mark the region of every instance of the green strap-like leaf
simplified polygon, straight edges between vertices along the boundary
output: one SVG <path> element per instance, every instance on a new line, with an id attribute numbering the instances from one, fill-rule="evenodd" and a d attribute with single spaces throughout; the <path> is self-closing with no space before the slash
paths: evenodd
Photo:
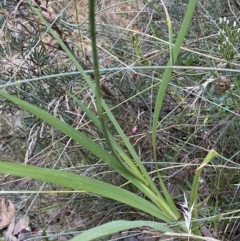
<path id="1" fill-rule="evenodd" d="M 190 197 L 190 206 L 193 206 L 193 209 L 192 216 L 196 221 L 192 223 L 192 228 L 195 234 L 200 235 L 201 235 L 201 233 L 199 229 L 198 220 L 197 221 L 198 217 L 197 201 L 199 186 L 199 182 L 203 168 L 211 161 L 218 156 L 218 153 L 214 150 L 210 150 L 203 162 L 197 169 L 194 178 L 191 190 Z"/>
<path id="2" fill-rule="evenodd" d="M 156 206 L 150 202 L 129 191 L 105 182 L 82 176 L 62 171 L 59 171 L 45 168 L 35 167 L 27 165 L 23 165 L 15 163 L 4 162 L 0 161 L 0 173 L 10 174 L 21 177 L 28 177 L 37 180 L 51 183 L 63 186 L 64 187 L 99 195 L 124 203 L 130 206 L 138 209 L 151 215 L 167 222 L 171 222 L 171 219 L 166 215 Z"/>
<path id="3" fill-rule="evenodd" d="M 154 115 L 152 131 L 152 137 L 153 149 L 154 159 L 156 162 L 156 152 L 157 148 L 156 141 L 157 129 L 158 121 L 163 102 L 168 85 L 171 76 L 172 70 L 171 68 L 166 68 L 163 75 L 162 82 L 159 88 L 157 97 L 154 111 Z M 175 45 L 171 53 L 172 59 L 170 58 L 169 62 L 168 62 L 167 66 L 170 66 L 176 62 L 179 53 L 181 48 L 181 46 L 187 33 L 189 25 L 190 25 L 191 19 L 194 13 L 197 0 L 189 0 L 188 3 L 187 9 L 179 32 L 178 35 Z"/>
<path id="4" fill-rule="evenodd" d="M 113 221 L 88 230 L 70 240 L 73 241 L 88 241 L 92 240 L 109 235 L 114 234 L 118 232 L 135 228 L 142 227 L 149 227 L 153 229 L 157 230 L 160 232 L 173 232 L 173 230 L 172 230 L 165 225 L 161 223 L 154 222 L 148 221 L 130 221 L 121 220 L 117 221 Z"/>
<path id="5" fill-rule="evenodd" d="M 100 146 L 93 141 L 82 133 L 78 131 L 69 125 L 43 110 L 16 97 L 8 94 L 2 91 L 0 91 L 0 95 L 17 105 L 33 114 L 34 115 L 43 120 L 49 124 L 56 129 L 60 131 L 64 134 L 71 138 L 78 143 L 84 147 L 84 148 L 92 153 L 100 159 L 102 159 L 109 164 L 112 168 L 117 169 L 124 169 L 122 163 L 116 161 L 116 158 L 105 150 Z"/>

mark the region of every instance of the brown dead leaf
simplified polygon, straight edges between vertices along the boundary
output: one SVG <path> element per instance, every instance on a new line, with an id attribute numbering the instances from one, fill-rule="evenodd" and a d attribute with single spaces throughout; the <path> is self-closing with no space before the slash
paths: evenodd
<path id="1" fill-rule="evenodd" d="M 6 205 L 5 200 L 3 197 L 0 202 L 0 229 L 2 229 L 9 225 L 13 220 L 14 222 L 15 214 L 15 208 L 13 204 L 9 199 L 7 207 Z"/>
<path id="2" fill-rule="evenodd" d="M 17 235 L 18 234 L 22 231 L 25 230 L 29 231 L 30 230 L 29 225 L 29 218 L 27 217 L 23 218 L 20 219 L 16 222 L 14 230 L 13 235 Z"/>
<path id="3" fill-rule="evenodd" d="M 12 222 L 8 225 L 8 228 L 4 235 L 6 239 L 6 240 L 17 241 L 19 240 L 14 236 L 13 235 L 14 228 L 15 224 L 16 223 Z"/>
<path id="4" fill-rule="evenodd" d="M 7 231 L 4 233 L 4 237 L 7 239 L 5 240 L 14 241 L 23 241 L 27 239 L 28 238 L 24 238 L 28 236 L 29 236 L 29 232 L 31 234 L 29 226 L 29 221 L 28 217 L 24 217 L 26 218 L 22 218 L 17 221 L 16 221 L 14 217 L 14 219 L 8 226 Z"/>

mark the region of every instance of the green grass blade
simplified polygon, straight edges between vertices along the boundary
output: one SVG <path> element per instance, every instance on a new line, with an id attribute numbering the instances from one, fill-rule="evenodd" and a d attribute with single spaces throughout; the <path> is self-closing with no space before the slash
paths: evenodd
<path id="1" fill-rule="evenodd" d="M 108 134 L 110 141 L 121 157 L 127 164 L 138 178 L 140 180 L 147 185 L 148 185 L 148 183 L 145 179 L 141 172 L 140 172 L 138 168 L 126 153 L 122 148 L 117 142 L 110 132 L 108 132 Z M 69 94 L 81 108 L 88 117 L 94 124 L 99 130 L 102 130 L 102 126 L 99 120 L 93 112 L 79 100 L 74 96 L 70 94 Z"/>
<path id="2" fill-rule="evenodd" d="M 120 170 L 124 170 L 125 168 L 123 164 L 122 163 L 117 161 L 115 157 L 109 153 L 100 146 L 93 141 L 82 133 L 74 129 L 74 128 L 55 117 L 43 110 L 33 105 L 19 99 L 18 98 L 1 91 L 0 90 L 0 95 L 17 105 L 33 114 L 34 115 L 43 120 L 55 128 L 71 138 L 78 143 L 95 155 L 106 162 L 112 167 L 115 169 Z"/>
<path id="3" fill-rule="evenodd" d="M 103 109 L 102 105 L 101 88 L 100 81 L 99 64 L 97 51 L 97 47 L 95 27 L 95 6 L 96 2 L 94 1 L 89 1 L 89 11 L 90 31 L 92 47 L 93 62 L 94 68 L 94 74 L 96 89 L 95 93 L 96 95 L 96 103 L 98 115 L 102 128 L 101 127 L 102 133 L 103 133 L 109 148 L 114 155 L 118 158 L 118 155 L 116 154 L 111 142 L 109 138 L 108 131 L 105 124 Z"/>
<path id="4" fill-rule="evenodd" d="M 105 108 L 105 110 L 109 118 L 114 126 L 116 130 L 120 136 L 124 144 L 127 148 L 136 163 L 141 171 L 144 177 L 145 177 L 150 188 L 159 198 L 163 199 L 163 198 L 159 191 L 153 182 L 145 167 L 133 147 L 128 138 L 125 134 L 117 121 L 111 112 L 108 108 Z M 129 161 L 129 156 L 124 155 L 126 156 L 125 160 L 127 163 L 132 160 L 130 159 Z"/>
<path id="5" fill-rule="evenodd" d="M 98 238 L 117 233 L 121 231 L 127 230 L 140 227 L 147 227 L 151 228 L 160 232 L 174 232 L 174 231 L 164 225 L 165 224 L 155 222 L 147 221 L 131 221 L 120 220 L 116 221 L 113 221 L 88 230 L 70 240 L 73 241 L 83 241 L 81 240 L 88 241 L 93 240 Z"/>
<path id="6" fill-rule="evenodd" d="M 43 24 L 46 26 L 47 30 L 52 37 L 54 38 L 70 59 L 82 76 L 87 83 L 90 87 L 93 92 L 94 94 L 95 92 L 94 85 L 90 78 L 89 77 L 85 72 L 80 64 L 73 54 L 60 37 L 51 27 L 49 23 L 44 19 L 39 10 L 34 7 L 32 7 L 33 12 L 35 12 Z"/>
<path id="7" fill-rule="evenodd" d="M 0 95 L 33 114 L 41 119 L 45 121 L 53 127 L 65 134 L 74 140 L 95 155 L 100 158 L 107 163 L 130 181 L 146 195 L 167 215 L 168 215 L 168 219 L 174 221 L 178 219 L 178 215 L 173 212 L 166 201 L 164 200 L 162 196 L 159 197 L 141 181 L 135 177 L 134 173 L 128 171 L 125 165 L 117 160 L 114 156 L 110 154 L 97 144 L 83 134 L 76 130 L 72 127 L 55 117 L 41 109 L 30 104 L 15 97 L 0 91 Z"/>
<path id="8" fill-rule="evenodd" d="M 147 188 L 139 183 L 133 183 L 146 195 L 162 210 L 171 217 L 171 218 L 174 222 L 180 218 L 180 214 L 175 206 L 175 205 L 171 199 L 170 203 L 169 201 L 164 199 L 164 198 L 155 185 L 140 159 L 136 153 L 133 147 L 119 125 L 112 113 L 108 113 L 108 115 L 119 134 L 124 142 L 125 146 L 127 146 L 134 159 L 138 165 L 149 185 Z M 166 196 L 170 199 L 170 195 Z M 105 112 L 108 112 L 107 108 Z M 176 208 L 171 208 L 174 207 Z"/>
<path id="9" fill-rule="evenodd" d="M 157 188 L 153 182 L 151 178 L 147 172 L 144 166 L 142 168 L 146 171 L 146 175 L 143 176 L 139 171 L 139 170 L 132 161 L 122 148 L 116 141 L 113 136 L 109 133 L 110 140 L 116 149 L 123 159 L 129 166 L 131 168 L 135 175 L 137 175 L 138 180 L 133 179 L 129 176 L 127 177 L 125 173 L 125 175 L 128 179 L 130 181 L 136 186 L 156 204 L 174 220 L 178 220 L 180 216 L 180 215 L 176 208 L 176 206 L 173 210 L 172 207 L 169 207 L 169 203 L 174 205 L 173 202 L 165 201 L 163 197 L 159 192 Z M 94 123 L 95 124 L 97 128 L 101 129 L 101 126 L 99 121 L 89 109 L 76 98 L 72 96 L 73 98 L 87 115 Z M 109 113 L 109 115 L 112 119 L 111 120 L 112 122 L 119 131 L 117 132 L 123 134 L 123 138 L 125 145 L 129 144 L 129 149 L 133 148 L 132 147 L 129 141 L 125 135 L 112 114 L 113 113 Z M 139 165 L 143 165 L 140 159 L 139 160 Z M 139 179 L 143 183 L 143 184 L 139 183 Z M 133 149 L 133 150 L 135 154 L 135 150 Z M 139 158 L 137 155 L 136 158 Z M 144 178 L 145 176 L 146 180 Z"/>
<path id="10" fill-rule="evenodd" d="M 165 198 L 170 208 L 175 215 L 176 216 L 176 220 L 180 219 L 181 217 L 181 215 L 176 206 L 164 183 L 159 173 L 158 177 L 160 184 L 161 187 Z"/>
<path id="11" fill-rule="evenodd" d="M 137 180 L 127 176 L 128 180 L 130 181 L 137 187 L 146 195 L 157 205 L 173 219 L 171 220 L 177 220 L 181 217 L 175 205 L 172 200 L 169 200 L 171 197 L 165 201 L 162 195 L 156 195 L 156 193 L 148 187 L 148 183 L 145 183 L 146 181 L 137 168 L 130 158 L 124 151 L 121 146 L 117 143 L 113 136 L 109 133 L 110 140 L 120 155 L 121 155 L 124 160 L 129 159 L 129 161 L 126 161 L 135 173 L 135 169 L 139 175 Z M 97 128 L 101 129 L 101 125 L 100 122 L 92 112 L 80 101 L 75 97 L 71 95 L 72 97 L 86 114 L 93 122 Z M 142 184 L 138 182 L 141 180 Z"/>
<path id="12" fill-rule="evenodd" d="M 218 154 L 215 150 L 211 150 L 207 155 L 204 160 L 202 164 L 197 168 L 196 173 L 194 177 L 193 183 L 191 188 L 190 199 L 190 206 L 194 206 L 193 207 L 192 217 L 196 220 L 198 219 L 198 217 L 197 202 L 198 198 L 199 182 L 202 171 L 204 167 L 205 166 L 215 158 L 219 155 Z M 194 221 L 192 223 L 192 229 L 195 235 L 201 235 L 201 233 L 199 229 L 198 221 Z"/>
<path id="13" fill-rule="evenodd" d="M 166 9 L 165 10 L 167 18 L 168 24 L 169 33 L 170 53 L 170 58 L 168 63 L 167 66 L 171 66 L 175 63 L 185 36 L 187 32 L 191 19 L 194 13 L 195 6 L 197 2 L 197 0 L 192 0 L 194 1 L 189 1 L 186 13 L 184 17 L 180 31 L 177 38 L 176 43 L 173 49 L 172 48 L 172 41 L 171 34 L 172 32 L 171 27 L 171 23 L 170 18 Z M 152 138 L 153 152 L 155 163 L 157 160 L 156 151 L 157 149 L 156 138 L 158 121 L 163 102 L 168 85 L 171 76 L 172 70 L 171 68 L 165 70 L 163 76 L 161 85 L 160 85 L 156 101 L 153 121 L 152 132 Z M 160 173 L 159 176 L 159 180 L 167 202 L 168 202 L 169 207 L 175 215 L 179 218 L 180 214 L 176 207 L 161 178 Z"/>
<path id="14" fill-rule="evenodd" d="M 159 88 L 155 106 L 154 111 L 155 109 L 154 114 L 152 130 L 152 139 L 153 151 L 154 159 L 156 162 L 156 149 L 157 151 L 156 138 L 158 121 L 163 102 L 168 85 L 171 76 L 172 70 L 171 68 L 165 70 L 163 75 L 162 82 Z M 172 66 L 176 61 L 181 48 L 181 46 L 185 37 L 193 15 L 194 13 L 197 0 L 190 0 L 192 1 L 188 1 L 188 4 L 186 12 L 179 32 L 178 35 L 175 45 L 170 55 L 172 55 L 172 61 L 170 57 L 170 59 L 167 65 L 168 66 Z"/>
<path id="15" fill-rule="evenodd" d="M 78 175 L 62 171 L 59 171 L 45 168 L 35 167 L 27 165 L 23 165 L 14 163 L 4 162 L 0 161 L 0 173 L 10 174 L 21 177 L 27 177 L 35 179 L 40 181 L 47 182 L 59 185 L 76 190 L 83 191 L 102 196 L 121 202 L 138 209 L 162 220 L 166 222 L 170 222 L 171 220 L 168 216 L 163 213 L 159 208 L 150 202 L 129 191 L 123 189 L 119 187 L 97 180 L 91 178 Z"/>
<path id="16" fill-rule="evenodd" d="M 172 50 L 171 28 L 171 24 L 170 19 L 166 10 L 169 31 L 170 41 L 169 39 L 170 47 L 170 58 L 168 62 L 167 66 L 172 66 L 176 61 L 182 44 L 188 29 L 192 17 L 194 13 L 195 5 L 196 7 L 197 0 L 193 0 L 188 2 L 188 5 L 187 10 L 182 23 L 180 31 L 177 38 L 176 43 L 173 49 Z M 157 159 L 157 153 L 156 155 L 157 145 L 156 141 L 157 129 L 158 121 L 163 102 L 170 78 L 172 73 L 172 69 L 170 67 L 169 69 L 165 69 L 162 80 L 162 82 L 160 85 L 157 96 L 154 112 L 152 131 L 152 138 L 153 152 L 154 160 L 156 163 Z M 159 173 L 159 180 L 166 199 L 168 203 L 169 207 L 175 215 L 179 218 L 180 214 L 176 207 L 161 178 L 161 177 Z"/>

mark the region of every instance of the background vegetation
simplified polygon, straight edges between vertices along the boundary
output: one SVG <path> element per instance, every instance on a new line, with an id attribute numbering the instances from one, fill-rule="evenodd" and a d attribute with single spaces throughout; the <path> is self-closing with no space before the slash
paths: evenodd
<path id="1" fill-rule="evenodd" d="M 0 175 L 2 196 L 14 203 L 16 210 L 16 219 L 26 218 L 31 229 L 14 235 L 17 240 L 68 240 L 85 230 L 99 226 L 102 231 L 113 230 L 100 240 L 177 240 L 197 240 L 196 236 L 206 236 L 205 240 L 239 240 L 239 97 L 239 20 L 240 4 L 236 1 L 198 1 L 186 37 L 181 26 L 187 11 L 188 1 L 101 1 L 96 4 L 95 31 L 90 32 L 88 1 L 14 1 L 1 1 L 0 19 L 1 27 L 1 64 L 0 79 L 2 92 L 0 126 L 0 160 L 13 162 L 9 169 L 2 166 L 0 172 L 29 178 L 18 178 L 5 174 Z M 108 194 L 99 195 L 110 187 L 102 183 L 97 194 L 97 181 L 90 187 L 88 177 L 123 188 L 148 202 L 148 211 L 134 203 L 120 202 L 116 194 L 115 200 L 108 199 Z M 74 176 L 59 176 L 52 169 L 61 170 L 87 178 L 80 181 L 94 191 L 85 192 L 73 191 L 66 188 L 78 189 L 72 184 L 81 180 Z M 43 169 L 41 174 L 46 183 L 31 179 L 37 169 L 29 169 L 29 174 L 14 163 L 28 164 L 32 166 L 48 168 L 49 172 Z M 6 92 L 48 112 L 59 120 L 52 119 L 46 114 L 4 94 Z M 113 223 L 109 226 L 100 226 L 114 220 L 149 221 L 153 223 Z M 82 133 L 93 142 L 81 141 L 77 133 L 67 128 L 66 123 Z M 184 40 L 178 56 L 176 43 L 182 36 Z M 98 52 L 98 63 L 94 50 L 91 40 L 95 40 Z M 219 155 L 205 157 L 213 148 Z M 160 213 L 152 205 L 160 200 Z M 158 227 L 153 225 L 163 221 L 169 224 Z M 123 230 L 131 228 L 130 232 L 114 229 L 115 224 Z M 130 170 L 120 164 L 122 159 L 126 162 Z M 107 113 L 103 122 L 102 105 Z M 84 70 L 85 75 L 80 72 L 79 63 Z M 56 183 L 57 178 L 63 179 L 62 183 Z M 6 237 L 6 227 L 1 234 Z M 164 204 L 161 194 L 169 205 Z M 174 64 L 172 71 L 167 66 Z M 98 78 L 98 64 L 101 74 Z M 99 90 L 105 102 L 100 99 Z M 96 90 L 93 83 L 100 86 Z M 162 107 L 160 100 L 164 96 Z M 172 235 L 163 233 L 172 231 Z M 200 166 L 204 161 L 207 166 Z M 188 233 L 187 237 L 180 236 Z"/>

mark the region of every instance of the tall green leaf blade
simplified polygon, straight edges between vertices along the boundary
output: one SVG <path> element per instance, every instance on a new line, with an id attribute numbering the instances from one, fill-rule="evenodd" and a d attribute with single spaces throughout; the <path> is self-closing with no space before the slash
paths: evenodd
<path id="1" fill-rule="evenodd" d="M 122 158 L 132 170 L 138 178 L 140 180 L 147 185 L 149 185 L 148 184 L 145 179 L 141 172 L 140 172 L 138 168 L 117 142 L 114 138 L 110 132 L 108 132 L 108 135 L 112 144 L 115 148 Z M 99 130 L 102 130 L 102 126 L 99 120 L 90 109 L 89 109 L 79 100 L 74 96 L 70 94 L 70 95 L 76 102 L 81 108 L 88 117 L 94 124 Z"/>
<path id="2" fill-rule="evenodd" d="M 0 161 L 0 173 L 11 174 L 16 176 L 32 178 L 36 180 L 47 182 L 59 185 L 81 191 L 84 191 L 106 197 L 121 202 L 138 209 L 151 215 L 167 222 L 171 222 L 171 219 L 166 215 L 156 206 L 150 202 L 129 191 L 105 182 L 82 176 L 62 171 L 59 171 L 45 168 L 35 167 L 27 165 L 23 165 L 15 163 L 4 162 Z"/>
<path id="3" fill-rule="evenodd" d="M 193 210 L 192 215 L 194 219 L 195 220 L 199 219 L 198 218 L 198 214 L 197 203 L 199 186 L 199 182 L 203 168 L 211 161 L 218 156 L 218 153 L 214 150 L 213 149 L 209 151 L 207 155 L 204 159 L 203 163 L 197 168 L 192 185 L 191 189 L 190 198 L 190 206 L 193 206 Z M 198 224 L 198 221 L 195 221 L 192 223 L 192 227 L 193 229 L 195 234 L 200 235 L 201 235 Z"/>
<path id="4" fill-rule="evenodd" d="M 181 215 L 176 206 L 173 200 L 173 199 L 169 193 L 169 192 L 166 187 L 163 181 L 161 176 L 159 174 L 158 178 L 159 178 L 160 185 L 163 191 L 164 196 L 169 206 L 171 211 L 175 214 L 176 218 L 177 221 L 180 217 L 181 219 Z"/>
<path id="5" fill-rule="evenodd" d="M 82 133 L 78 131 L 69 125 L 55 117 L 43 110 L 35 106 L 17 98 L 17 97 L 10 95 L 2 91 L 0 91 L 0 95 L 17 105 L 33 114 L 34 115 L 43 120 L 55 128 L 71 138 L 78 143 L 95 155 L 106 162 L 112 167 L 119 170 L 125 169 L 125 167 L 121 163 L 117 161 L 115 157 L 109 153 L 100 146 L 93 141 Z"/>
<path id="6" fill-rule="evenodd" d="M 158 121 L 163 102 L 167 89 L 170 79 L 172 71 L 172 68 L 166 68 L 164 72 L 162 80 L 162 82 L 160 85 L 157 96 L 155 107 L 152 130 L 152 140 L 154 159 L 156 162 L 156 153 L 157 147 L 156 140 Z M 172 56 L 167 64 L 167 66 L 172 66 L 176 61 L 181 48 L 181 46 L 187 33 L 189 25 L 190 25 L 191 19 L 194 13 L 197 2 L 197 0 L 190 0 L 192 1 L 188 1 L 187 9 L 179 32 L 178 35 L 175 45 L 172 51 L 173 52 L 169 54 Z"/>
<path id="7" fill-rule="evenodd" d="M 182 23 L 180 31 L 177 38 L 176 43 L 173 49 L 172 48 L 171 30 L 171 26 L 170 19 L 167 12 L 167 17 L 168 21 L 170 38 L 169 42 L 170 46 L 170 60 L 168 61 L 167 66 L 172 66 L 176 61 L 181 48 L 181 46 L 185 37 L 193 15 L 194 13 L 197 0 L 193 0 L 188 2 L 187 10 Z M 152 131 L 152 141 L 154 161 L 156 162 L 157 160 L 157 145 L 156 141 L 157 133 L 157 129 L 160 112 L 162 108 L 163 101 L 165 96 L 172 72 L 172 68 L 167 68 L 164 72 L 161 84 L 160 85 L 157 96 L 154 111 L 154 113 Z M 159 180 L 161 184 L 161 186 L 164 192 L 164 195 L 169 205 L 169 210 L 171 210 L 178 218 L 180 215 L 178 211 L 161 178 L 160 173 L 159 175 Z"/>
<path id="8" fill-rule="evenodd" d="M 117 121 L 107 106 L 106 109 L 104 104 L 104 108 L 109 118 L 114 126 L 116 130 L 120 136 L 123 142 L 131 154 L 133 158 L 139 167 L 143 175 L 146 179 L 148 184 L 153 192 L 160 198 L 162 199 L 163 198 L 156 186 L 152 180 L 145 167 L 134 149 L 134 148 L 125 134 Z M 130 160 L 126 160 L 129 158 L 127 155 L 125 161 L 127 162 Z"/>
<path id="9" fill-rule="evenodd" d="M 144 184 L 146 184 L 146 181 L 137 168 L 135 165 L 127 154 L 123 151 L 121 147 L 116 141 L 110 133 L 109 132 L 109 137 L 113 145 L 126 162 L 134 172 L 135 173 L 137 169 L 137 173 L 138 180 L 134 179 L 130 176 L 126 176 L 128 179 L 130 181 L 137 187 L 146 195 L 157 205 L 175 221 L 179 219 L 180 215 L 175 205 L 171 199 L 170 195 L 167 196 L 166 190 L 163 187 L 164 195 L 167 197 L 166 202 L 163 197 L 160 193 L 156 195 L 159 191 L 156 192 L 154 187 L 151 191 L 150 185 L 146 187 Z M 72 96 L 73 98 L 87 115 L 93 122 L 96 126 L 96 127 L 100 129 L 102 128 L 100 122 L 92 112 L 82 103 L 76 97 Z M 117 126 L 117 124 L 116 120 L 113 120 L 113 123 L 116 122 L 116 129 L 120 128 L 122 128 Z M 151 183 L 156 187 L 154 183 L 153 183 L 151 179 L 147 184 Z M 140 179 L 143 183 L 142 185 L 139 181 Z M 162 183 L 161 181 L 161 187 L 162 185 L 163 181 Z M 125 143 L 126 144 L 127 140 Z"/>

